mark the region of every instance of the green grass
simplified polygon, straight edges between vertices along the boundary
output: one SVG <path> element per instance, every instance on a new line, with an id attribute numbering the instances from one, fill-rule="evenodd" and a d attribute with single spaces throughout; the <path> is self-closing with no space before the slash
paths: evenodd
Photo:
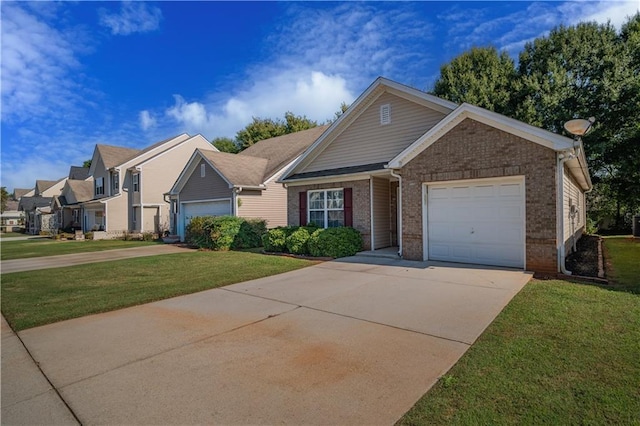
<path id="1" fill-rule="evenodd" d="M 158 244 L 157 242 L 113 240 L 105 240 L 63 241 L 46 239 L 42 239 L 11 241 L 2 241 L 0 248 L 0 260 L 6 260 L 68 254 L 100 251 L 112 249 L 131 248 L 140 246 Z"/>
<path id="2" fill-rule="evenodd" d="M 604 237 L 604 245 L 606 264 L 606 270 L 607 276 L 615 287 L 635 293 L 640 293 L 640 239 L 629 237 Z"/>
<path id="3" fill-rule="evenodd" d="M 2 313 L 16 331 L 58 321 L 154 301 L 290 271 L 310 265 L 315 262 L 299 259 L 242 252 L 193 252 L 140 258 L 37 271 L 13 273 L 2 275 L 1 300 Z"/>
<path id="4" fill-rule="evenodd" d="M 4 232 L 0 233 L 0 238 L 6 238 L 21 237 L 28 236 L 28 234 L 13 232 Z"/>
<path id="5" fill-rule="evenodd" d="M 531 281 L 512 301 L 461 359 L 398 423 L 403 425 L 448 424 L 640 424 L 640 299 L 637 295 L 563 281 Z"/>

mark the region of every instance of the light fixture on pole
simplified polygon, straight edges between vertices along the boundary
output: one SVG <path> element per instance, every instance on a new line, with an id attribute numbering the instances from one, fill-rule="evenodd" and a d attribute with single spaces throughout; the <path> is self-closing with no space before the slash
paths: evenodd
<path id="1" fill-rule="evenodd" d="M 595 117 L 591 117 L 588 119 L 575 119 L 567 121 L 564 125 L 565 130 L 575 136 L 574 151 L 577 156 L 581 147 L 582 137 L 590 131 L 595 121 Z"/>

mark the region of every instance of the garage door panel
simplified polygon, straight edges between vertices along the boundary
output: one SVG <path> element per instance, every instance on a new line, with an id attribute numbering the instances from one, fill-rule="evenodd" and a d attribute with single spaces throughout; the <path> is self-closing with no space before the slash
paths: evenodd
<path id="1" fill-rule="evenodd" d="M 231 213 L 230 202 L 229 200 L 219 200 L 221 201 L 216 201 L 196 203 L 183 203 L 183 213 L 185 218 L 188 219 L 199 216 L 214 216 L 227 215 Z"/>
<path id="2" fill-rule="evenodd" d="M 506 182 L 493 179 L 490 181 L 465 184 L 460 183 L 445 185 L 428 185 L 427 190 L 427 230 L 428 258 L 438 260 L 517 267 L 524 267 L 524 181 L 512 179 Z"/>

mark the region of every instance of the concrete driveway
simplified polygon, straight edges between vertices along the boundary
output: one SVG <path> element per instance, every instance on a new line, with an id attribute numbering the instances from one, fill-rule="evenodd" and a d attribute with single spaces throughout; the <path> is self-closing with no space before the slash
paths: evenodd
<path id="1" fill-rule="evenodd" d="M 108 313 L 66 321 L 20 332 L 20 337 L 59 395 L 82 424 L 394 424 L 461 356 L 532 276 L 525 272 L 484 267 L 352 257 L 276 276 Z M 14 407 L 29 407 L 24 401 L 16 401 Z M 15 408 L 11 417 L 18 419 L 21 411 Z"/>

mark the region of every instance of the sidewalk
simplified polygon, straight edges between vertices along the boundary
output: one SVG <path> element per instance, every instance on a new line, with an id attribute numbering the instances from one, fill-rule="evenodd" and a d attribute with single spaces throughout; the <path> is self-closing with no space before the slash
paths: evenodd
<path id="1" fill-rule="evenodd" d="M 27 271 L 63 267 L 125 259 L 137 257 L 153 256 L 157 255 L 187 252 L 193 250 L 175 245 L 163 244 L 159 245 L 122 249 L 117 249 L 93 252 L 30 258 L 9 260 L 2 261 L 0 265 L 0 273 L 4 274 L 7 273 Z"/>
<path id="2" fill-rule="evenodd" d="M 49 382 L 25 348 L 21 341 L 10 327 L 2 315 L 1 320 L 1 403 L 1 418 L 2 424 L 17 424 L 32 425 L 39 424 L 74 425 L 79 424 L 75 417 Z"/>

